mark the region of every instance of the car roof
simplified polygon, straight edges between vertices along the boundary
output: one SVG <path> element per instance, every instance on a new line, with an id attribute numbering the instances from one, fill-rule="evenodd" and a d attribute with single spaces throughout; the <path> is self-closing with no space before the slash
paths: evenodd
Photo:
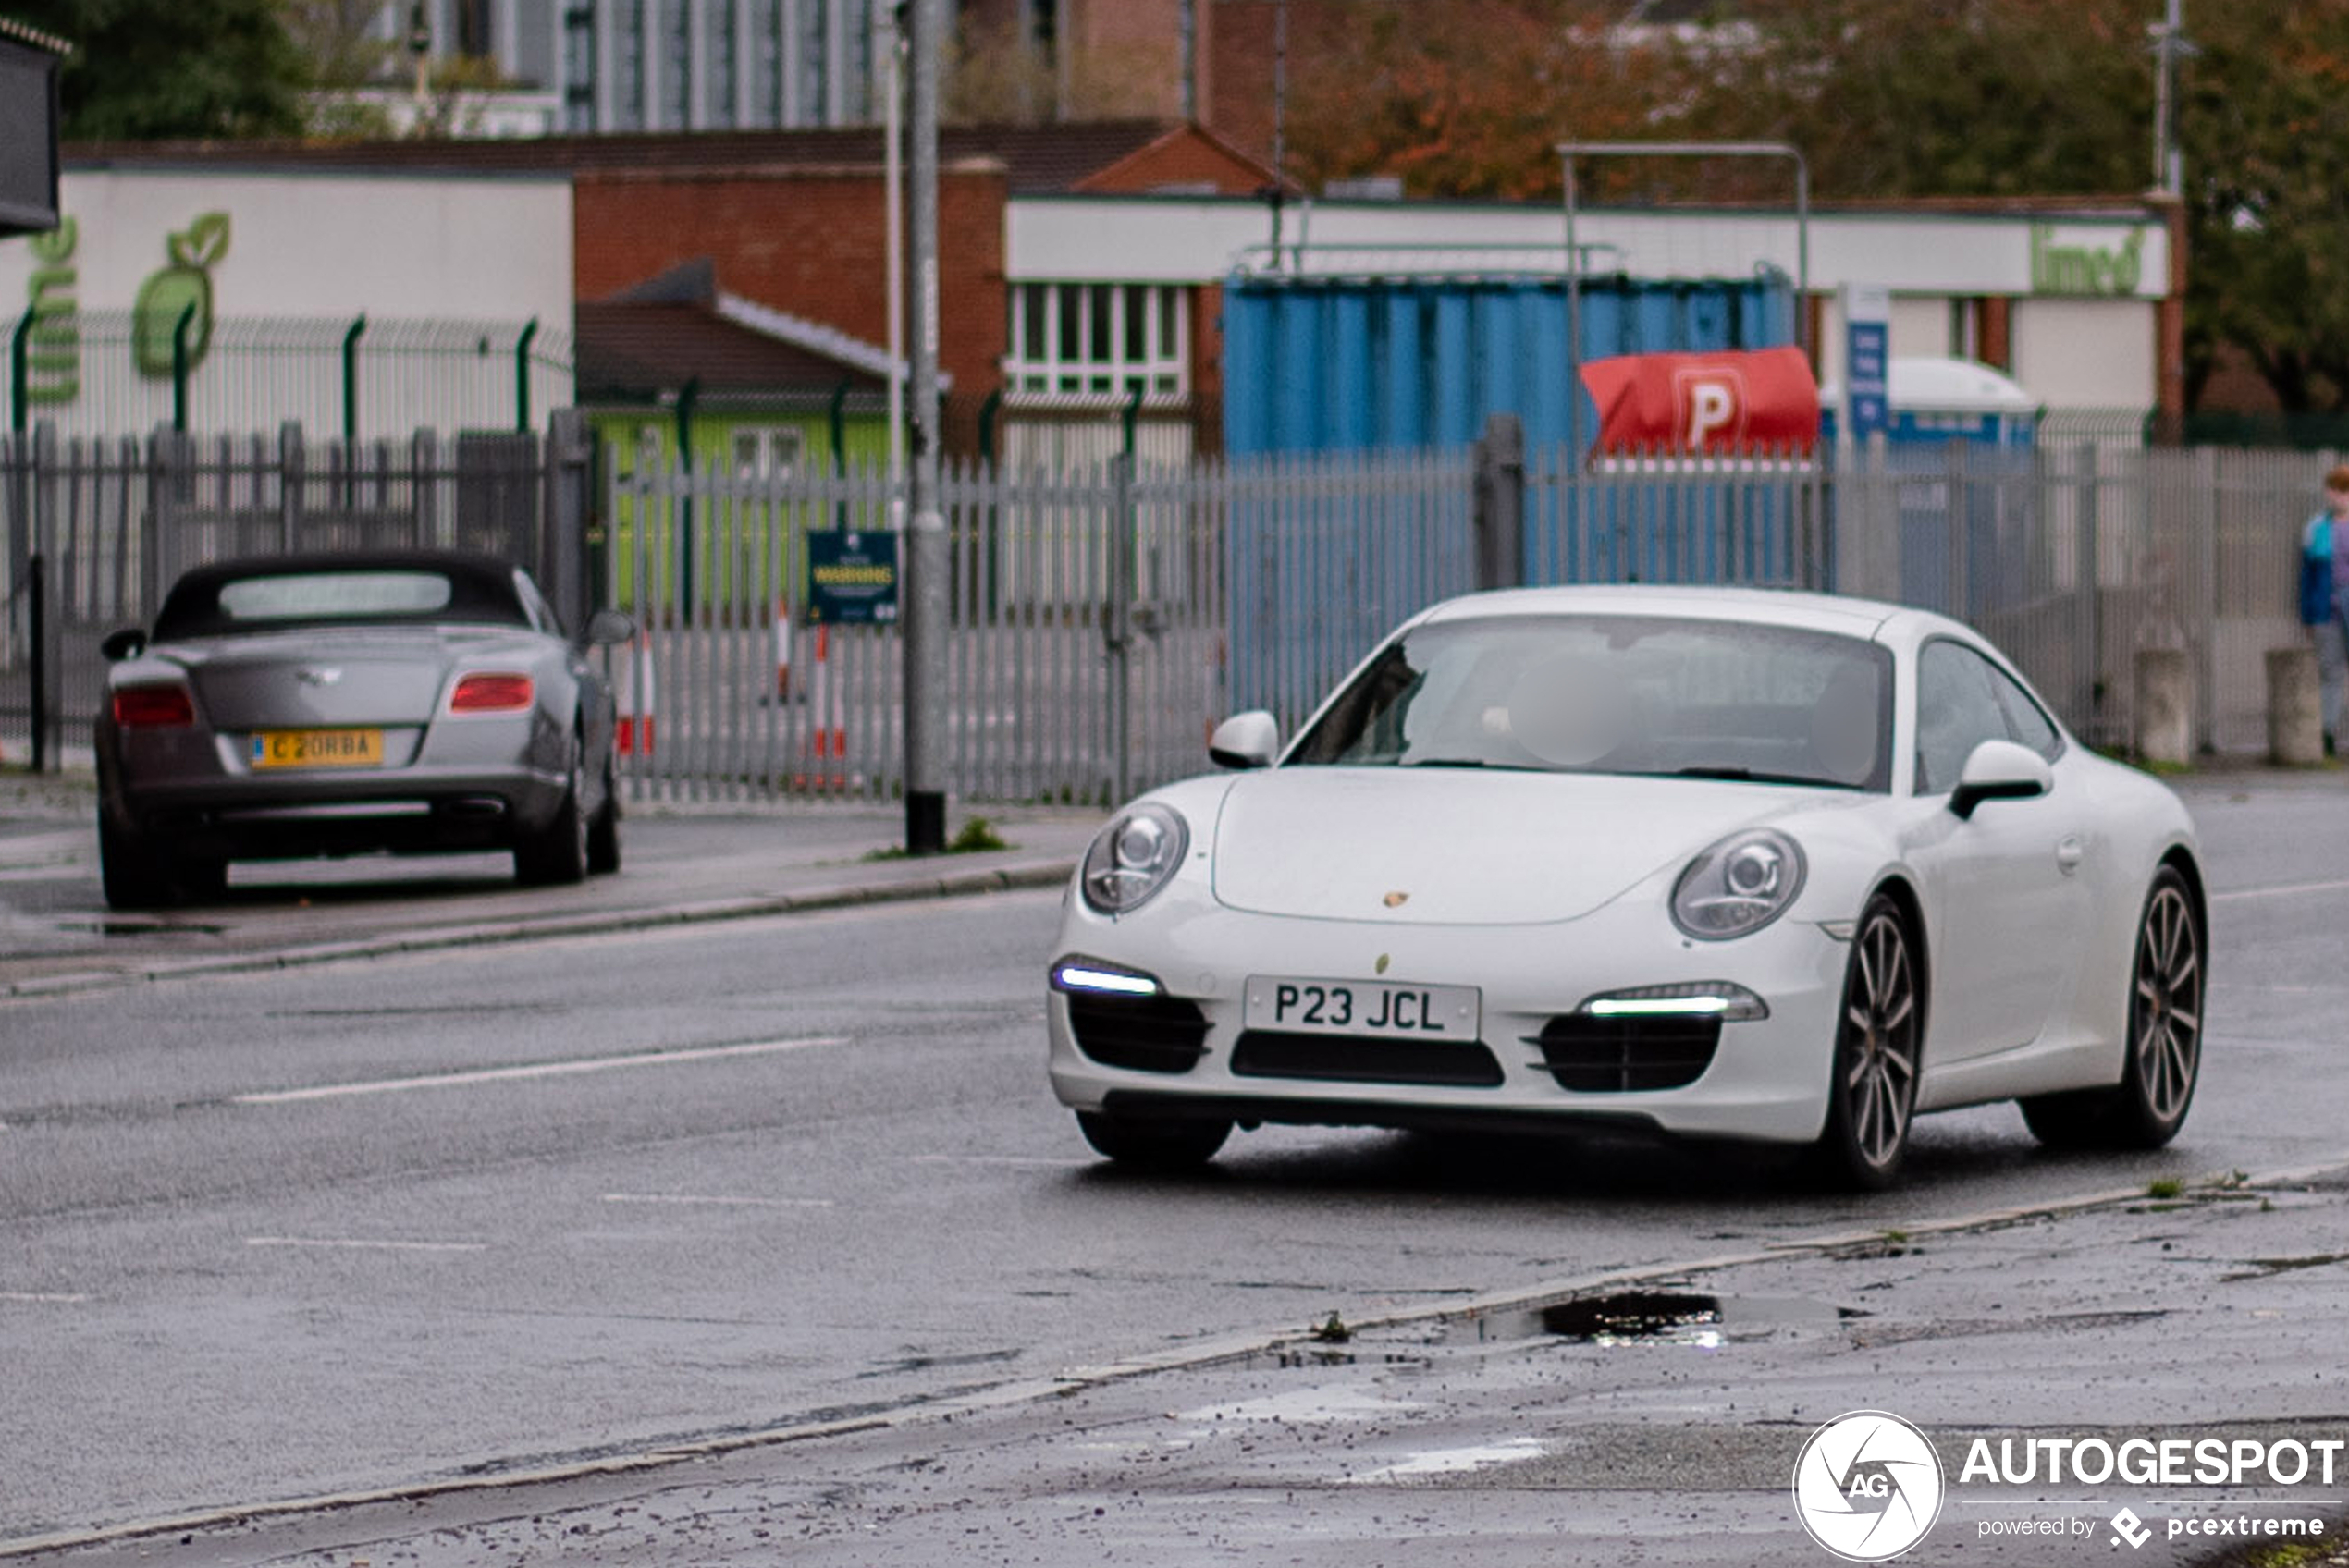
<path id="1" fill-rule="evenodd" d="M 510 583 L 514 566 L 497 557 L 468 551 L 421 549 L 372 549 L 314 552 L 242 557 L 208 563 L 183 572 L 175 586 L 200 590 L 241 578 L 353 570 L 437 570 L 458 576 L 492 579 L 501 585 Z"/>
<path id="2" fill-rule="evenodd" d="M 1916 609 L 1874 600 L 1806 591 L 1693 585 L 1582 584 L 1486 591 L 1442 601 L 1423 613 L 1422 623 L 1478 618 L 1569 614 L 1664 616 L 1804 628 L 1858 637 L 1877 637 L 1892 621 L 1931 621 L 1960 631 L 1958 624 Z"/>

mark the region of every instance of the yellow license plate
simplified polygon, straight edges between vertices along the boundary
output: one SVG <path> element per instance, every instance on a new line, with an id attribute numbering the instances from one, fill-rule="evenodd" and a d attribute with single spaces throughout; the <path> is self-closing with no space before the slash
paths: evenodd
<path id="1" fill-rule="evenodd" d="M 381 766 L 383 760 L 383 733 L 378 729 L 343 729 L 277 730 L 256 732 L 250 737 L 250 763 L 253 768 Z"/>

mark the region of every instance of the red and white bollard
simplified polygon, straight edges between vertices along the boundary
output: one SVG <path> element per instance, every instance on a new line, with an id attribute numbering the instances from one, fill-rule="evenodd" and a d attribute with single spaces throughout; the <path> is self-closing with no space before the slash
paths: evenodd
<path id="1" fill-rule="evenodd" d="M 615 684 L 615 749 L 620 755 L 652 755 L 655 743 L 655 671 L 649 634 L 641 631 L 621 658 Z"/>

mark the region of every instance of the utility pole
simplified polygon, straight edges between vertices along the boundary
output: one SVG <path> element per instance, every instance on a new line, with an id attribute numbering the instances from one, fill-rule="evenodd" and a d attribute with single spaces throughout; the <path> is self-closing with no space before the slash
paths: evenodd
<path id="1" fill-rule="evenodd" d="M 916 313 L 911 371 L 909 514 L 901 554 L 904 563 L 904 646 L 906 850 L 912 855 L 939 854 L 945 847 L 944 743 L 950 561 L 940 493 L 938 121 L 943 0 L 908 0 L 911 18 L 910 173 L 911 177 L 910 261 Z"/>
<path id="2" fill-rule="evenodd" d="M 2152 26 L 2158 62 L 2153 156 L 2153 186 L 2158 192 L 2175 199 L 2183 196 L 2183 156 L 2175 140 L 2176 99 L 2176 67 L 2179 57 L 2195 53 L 2183 35 L 2183 0 L 2168 0 L 2165 20 Z"/>
<path id="3" fill-rule="evenodd" d="M 874 19 L 884 104 L 885 150 L 885 288 L 889 367 L 887 398 L 889 479 L 892 508 L 902 508 L 902 487 L 905 481 L 904 396 L 904 197 L 903 117 L 904 35 L 899 6 L 885 3 L 875 9 Z M 892 518 L 892 527 L 902 526 L 902 515 Z"/>

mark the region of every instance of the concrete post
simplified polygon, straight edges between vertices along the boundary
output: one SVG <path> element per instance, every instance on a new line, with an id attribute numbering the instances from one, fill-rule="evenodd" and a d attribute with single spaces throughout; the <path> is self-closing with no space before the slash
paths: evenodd
<path id="1" fill-rule="evenodd" d="M 1522 423 L 1514 413 L 1496 412 L 1488 416 L 1485 432 L 1475 447 L 1474 508 L 1475 582 L 1479 590 L 1517 586 L 1524 582 L 1525 455 Z"/>
<path id="2" fill-rule="evenodd" d="M 2302 646 L 2269 650 L 2266 655 L 2267 709 L 2269 762 L 2283 766 L 2314 766 L 2323 760 L 2318 662 L 2314 649 Z"/>
<path id="3" fill-rule="evenodd" d="M 2191 761 L 2193 701 L 2190 660 L 2183 649 L 2138 649 L 2134 660 L 2134 752 L 2139 760 L 2147 764 L 2183 766 Z"/>
<path id="4" fill-rule="evenodd" d="M 583 631 L 598 605 L 602 587 L 590 570 L 591 533 L 597 511 L 594 492 L 593 441 L 584 414 L 576 408 L 563 408 L 550 413 L 545 444 L 546 531 L 537 565 L 543 587 L 566 623 Z"/>

